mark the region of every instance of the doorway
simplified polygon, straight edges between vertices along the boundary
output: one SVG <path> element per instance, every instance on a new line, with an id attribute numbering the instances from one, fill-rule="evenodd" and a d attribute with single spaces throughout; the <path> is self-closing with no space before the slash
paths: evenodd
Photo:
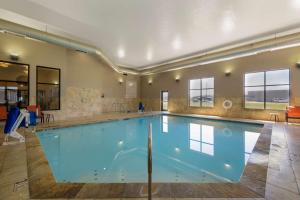
<path id="1" fill-rule="evenodd" d="M 168 111 L 168 91 L 161 91 L 161 111 Z"/>

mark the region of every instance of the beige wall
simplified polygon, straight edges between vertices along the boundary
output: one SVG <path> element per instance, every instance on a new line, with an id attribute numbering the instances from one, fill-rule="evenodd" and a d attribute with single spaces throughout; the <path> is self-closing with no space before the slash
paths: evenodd
<path id="1" fill-rule="evenodd" d="M 114 111 L 113 103 L 121 103 L 127 106 L 131 110 L 135 110 L 140 96 L 145 103 L 147 109 L 160 110 L 160 90 L 168 90 L 170 95 L 169 110 L 175 112 L 183 112 L 245 118 L 264 119 L 268 119 L 270 111 L 249 110 L 243 109 L 243 81 L 244 73 L 268 70 L 272 69 L 291 68 L 291 105 L 300 105 L 300 69 L 295 67 L 295 63 L 300 60 L 300 48 L 296 48 L 266 53 L 219 63 L 168 72 L 147 76 L 140 77 L 136 76 L 124 76 L 115 72 L 95 56 L 78 52 L 46 43 L 34 41 L 6 34 L 0 34 L 0 60 L 9 60 L 10 53 L 18 53 L 20 56 L 20 63 L 30 64 L 30 104 L 35 104 L 36 98 L 36 65 L 51 67 L 61 68 L 61 110 L 54 112 L 58 119 L 90 115 Z M 214 108 L 190 108 L 188 105 L 188 80 L 196 78 L 211 77 L 212 75 L 215 79 L 215 104 Z M 117 82 L 120 78 L 137 81 L 138 89 L 138 96 L 134 99 L 125 99 L 125 82 L 121 85 Z M 227 111 L 222 107 L 222 103 L 225 99 L 229 99 L 234 102 L 233 108 Z M 231 76 L 226 77 L 225 73 L 228 69 L 232 72 Z M 180 82 L 176 83 L 174 77 L 180 75 Z M 153 85 L 148 85 L 148 79 L 153 79 Z M 283 120 L 283 111 L 280 117 Z M 104 94 L 104 98 L 100 97 Z"/>
<path id="2" fill-rule="evenodd" d="M 138 88 L 138 96 L 134 99 L 125 99 L 125 79 L 137 81 L 139 85 L 140 80 L 138 76 L 125 76 L 117 73 L 96 57 L 92 55 L 82 53 L 46 43 L 34 41 L 11 35 L 5 34 L 0 34 L 0 60 L 4 60 L 9 61 L 9 55 L 13 53 L 19 54 L 20 58 L 18 62 L 30 65 L 30 104 L 36 104 L 36 66 L 39 65 L 49 67 L 61 68 L 61 111 L 53 111 L 57 119 L 64 119 L 73 117 L 93 115 L 116 110 L 112 105 L 114 102 L 124 104 L 125 109 L 136 110 L 139 94 L 139 87 Z M 120 85 L 118 82 L 119 78 L 124 78 L 124 83 Z M 104 98 L 101 98 L 102 94 L 104 94 Z"/>
<path id="3" fill-rule="evenodd" d="M 149 109 L 158 110 L 161 108 L 159 106 L 160 90 L 169 90 L 169 110 L 173 112 L 186 112 L 191 113 L 215 115 L 233 117 L 260 119 L 269 119 L 270 110 L 265 111 L 253 110 L 248 110 L 243 108 L 243 83 L 244 73 L 249 72 L 253 72 L 276 69 L 284 69 L 289 68 L 291 71 L 291 105 L 300 105 L 300 69 L 296 67 L 296 62 L 300 61 L 300 47 L 278 51 L 265 53 L 253 56 L 217 63 L 180 70 L 166 72 L 149 76 L 143 76 L 141 79 L 141 97 Z M 214 108 L 190 108 L 188 105 L 188 80 L 203 77 L 215 77 L 215 104 Z M 222 106 L 222 104 L 225 99 L 229 99 L 233 101 L 233 108 L 227 111 Z M 180 82 L 176 83 L 174 78 L 178 75 L 181 77 Z M 226 71 L 231 71 L 231 75 L 228 77 L 224 76 Z M 280 112 L 282 121 L 284 118 L 284 112 Z M 149 79 L 153 81 L 152 85 L 147 84 Z"/>

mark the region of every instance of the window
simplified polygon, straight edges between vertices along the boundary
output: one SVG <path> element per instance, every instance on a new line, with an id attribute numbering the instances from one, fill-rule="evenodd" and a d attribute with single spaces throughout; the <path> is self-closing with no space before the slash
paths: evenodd
<path id="1" fill-rule="evenodd" d="M 29 69 L 29 65 L 11 62 L 5 61 L 0 61 L 0 106 L 2 106 L 6 107 L 7 111 L 9 111 L 11 107 L 17 105 L 23 108 L 27 106 L 29 102 Z"/>
<path id="2" fill-rule="evenodd" d="M 289 104 L 290 82 L 290 72 L 287 68 L 286 70 L 266 71 L 267 72 L 249 73 L 245 74 L 244 86 L 245 96 L 245 108 L 252 109 L 264 109 L 281 110 L 285 110 Z"/>
<path id="3" fill-rule="evenodd" d="M 214 154 L 214 128 L 213 126 L 203 125 L 198 124 L 190 123 L 189 131 L 190 133 L 190 149 L 194 151 L 196 151 L 209 155 L 213 156 Z"/>
<path id="4" fill-rule="evenodd" d="M 189 87 L 189 96 L 190 106 L 193 107 L 213 107 L 214 105 L 214 78 L 205 78 L 201 79 L 198 79 L 190 80 Z"/>
<path id="5" fill-rule="evenodd" d="M 40 105 L 42 110 L 59 110 L 60 108 L 60 69 L 37 66 L 37 105 Z"/>

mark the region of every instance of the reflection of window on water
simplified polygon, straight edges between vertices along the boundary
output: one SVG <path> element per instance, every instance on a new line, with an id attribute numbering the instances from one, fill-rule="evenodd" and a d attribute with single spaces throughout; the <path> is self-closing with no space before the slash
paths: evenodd
<path id="1" fill-rule="evenodd" d="M 190 123 L 190 149 L 196 151 L 200 152 L 213 156 L 214 154 L 214 128 L 213 126 L 203 125 L 198 124 Z"/>
<path id="2" fill-rule="evenodd" d="M 245 165 L 246 165 L 249 158 L 254 148 L 260 134 L 260 133 L 255 132 L 251 132 L 245 131 L 244 137 L 245 141 Z"/>
<path id="3" fill-rule="evenodd" d="M 168 133 L 168 116 L 162 116 L 162 120 L 163 124 L 162 122 L 163 131 L 164 133 Z"/>

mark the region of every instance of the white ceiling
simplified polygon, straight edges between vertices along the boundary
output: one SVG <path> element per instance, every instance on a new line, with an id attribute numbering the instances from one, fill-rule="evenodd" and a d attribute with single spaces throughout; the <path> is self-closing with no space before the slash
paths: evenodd
<path id="1" fill-rule="evenodd" d="M 74 36 L 80 40 L 99 47 L 114 63 L 137 68 L 157 63 L 191 54 L 218 46 L 277 31 L 281 29 L 295 28 L 300 24 L 300 0 L 0 0 L 0 17 L 35 28 L 45 30 L 44 28 L 47 24 L 47 31 L 64 36 Z"/>

